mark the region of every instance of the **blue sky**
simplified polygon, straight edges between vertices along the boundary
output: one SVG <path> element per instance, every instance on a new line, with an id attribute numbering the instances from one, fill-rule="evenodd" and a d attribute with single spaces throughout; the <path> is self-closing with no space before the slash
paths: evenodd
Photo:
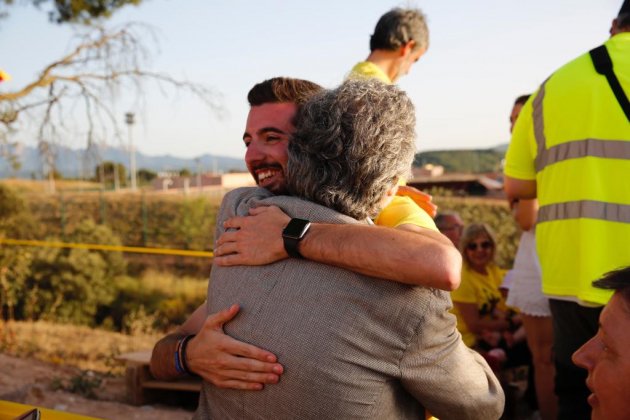
<path id="1" fill-rule="evenodd" d="M 225 113 L 221 118 L 215 116 L 197 100 L 184 94 L 166 96 L 150 85 L 146 99 L 139 102 L 122 97 L 115 103 L 122 122 L 124 111 L 136 112 L 138 121 L 134 128 L 134 140 L 139 150 L 150 155 L 170 154 L 182 157 L 193 157 L 206 153 L 237 157 L 243 156 L 242 134 L 247 113 L 246 93 L 252 85 L 267 78 L 279 75 L 306 78 L 330 88 L 341 82 L 351 67 L 368 56 L 368 40 L 379 17 L 392 7 L 409 5 L 421 8 L 428 18 L 431 39 L 428 52 L 399 83 L 416 104 L 418 124 L 418 151 L 489 147 L 509 141 L 508 117 L 514 97 L 532 91 L 560 65 L 606 40 L 612 20 L 621 6 L 622 0 L 497 0 L 459 1 L 429 0 L 403 3 L 383 0 L 292 0 L 225 1 L 207 0 L 146 0 L 138 7 L 126 7 L 105 24 L 116 25 L 131 21 L 147 23 L 157 29 L 160 50 L 153 55 L 151 69 L 205 84 L 220 92 Z M 71 27 L 49 24 L 45 13 L 27 5 L 10 8 L 10 17 L 0 23 L 0 67 L 12 75 L 14 80 L 0 85 L 2 91 L 17 89 L 32 80 L 41 69 L 70 49 Z M 79 147 L 85 144 L 85 134 L 67 139 L 68 146 Z M 16 139 L 32 145 L 31 135 L 25 131 L 17 133 Z"/>

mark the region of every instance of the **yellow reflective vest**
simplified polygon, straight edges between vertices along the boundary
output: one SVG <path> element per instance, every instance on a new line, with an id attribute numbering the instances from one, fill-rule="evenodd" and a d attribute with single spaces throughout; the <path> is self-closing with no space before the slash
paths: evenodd
<path id="1" fill-rule="evenodd" d="M 597 73 L 588 52 L 561 68 L 545 81 L 523 108 L 514 129 L 512 140 L 506 156 L 505 174 L 512 178 L 536 181 L 538 198 L 540 206 L 536 231 L 538 252 L 543 276 L 543 290 L 546 294 L 558 297 L 577 298 L 582 301 L 605 305 L 612 293 L 592 287 L 591 283 L 610 270 L 630 265 L 630 124 L 605 77 Z M 630 96 L 630 33 L 625 32 L 610 38 L 605 44 L 613 63 L 615 73 L 626 95 Z"/>

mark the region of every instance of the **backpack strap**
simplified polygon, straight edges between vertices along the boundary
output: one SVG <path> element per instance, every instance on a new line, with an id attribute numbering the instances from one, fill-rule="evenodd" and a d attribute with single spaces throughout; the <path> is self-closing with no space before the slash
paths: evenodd
<path id="1" fill-rule="evenodd" d="M 613 64 L 607 50 L 605 45 L 598 46 L 600 47 L 595 48 L 589 52 L 595 68 L 598 73 L 605 76 L 618 102 L 622 108 L 629 122 L 630 122 L 630 103 L 613 70 Z"/>

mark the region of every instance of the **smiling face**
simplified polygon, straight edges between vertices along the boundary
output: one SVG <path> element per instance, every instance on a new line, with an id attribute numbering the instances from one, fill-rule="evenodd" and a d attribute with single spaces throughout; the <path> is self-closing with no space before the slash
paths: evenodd
<path id="1" fill-rule="evenodd" d="M 600 315 L 600 327 L 596 336 L 582 346 L 573 356 L 573 362 L 577 365 L 588 370 L 588 375 L 586 383 L 592 393 L 587 400 L 592 407 L 592 419 L 595 420 L 628 418 L 630 395 L 630 356 L 628 352 L 630 345 L 630 335 L 628 331 L 630 324 L 630 309 L 620 293 L 615 293 Z"/>
<path id="2" fill-rule="evenodd" d="M 494 246 L 490 237 L 484 233 L 475 236 L 471 241 L 467 243 L 464 251 L 466 259 L 472 269 L 485 274 L 487 265 L 493 260 L 494 254 Z"/>
<path id="3" fill-rule="evenodd" d="M 293 120 L 297 111 L 297 105 L 290 103 L 267 103 L 257 106 L 252 106 L 249 113 L 243 140 L 247 148 L 245 159 L 247 167 L 258 185 L 275 194 L 286 194 L 286 182 L 285 175 L 286 171 L 288 142 L 295 129 L 293 125 Z"/>

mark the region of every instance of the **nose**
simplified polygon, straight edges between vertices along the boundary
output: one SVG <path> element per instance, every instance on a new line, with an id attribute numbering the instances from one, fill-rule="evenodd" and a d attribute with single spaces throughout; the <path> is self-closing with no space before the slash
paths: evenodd
<path id="1" fill-rule="evenodd" d="M 259 143 L 258 141 L 252 140 L 246 150 L 245 160 L 247 164 L 254 163 L 258 162 L 264 159 L 264 155 Z"/>
<path id="2" fill-rule="evenodd" d="M 596 344 L 597 335 L 583 345 L 572 355 L 572 359 L 573 363 L 579 367 L 589 370 L 591 370 L 593 363 L 595 359 L 598 345 Z"/>

